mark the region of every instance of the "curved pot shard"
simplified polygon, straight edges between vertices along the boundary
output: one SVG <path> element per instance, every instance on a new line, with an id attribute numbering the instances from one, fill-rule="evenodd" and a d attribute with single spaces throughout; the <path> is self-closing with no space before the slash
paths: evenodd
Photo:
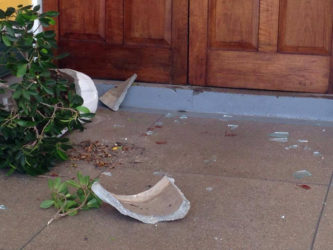
<path id="1" fill-rule="evenodd" d="M 70 69 L 59 69 L 59 71 L 68 75 L 72 77 L 74 80 L 75 85 L 76 93 L 82 97 L 84 102 L 83 105 L 89 109 L 91 113 L 95 113 L 97 109 L 98 105 L 98 93 L 95 85 L 92 79 L 84 73 Z"/>
<path id="2" fill-rule="evenodd" d="M 172 221 L 184 218 L 187 214 L 190 208 L 190 203 L 176 185 L 174 179 L 166 176 L 164 176 L 161 180 L 150 189 L 135 195 L 118 195 L 111 193 L 104 189 L 102 185 L 98 182 L 95 182 L 92 187 L 93 192 L 102 200 L 117 209 L 122 214 L 133 218 L 148 224 L 155 224 L 162 221 Z"/>

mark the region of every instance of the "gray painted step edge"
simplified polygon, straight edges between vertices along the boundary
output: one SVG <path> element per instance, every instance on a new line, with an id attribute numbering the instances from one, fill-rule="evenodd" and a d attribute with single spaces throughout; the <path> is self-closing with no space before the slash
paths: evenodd
<path id="1" fill-rule="evenodd" d="M 266 95 L 242 94 L 235 93 L 217 92 L 209 90 L 200 92 L 190 88 L 164 87 L 152 84 L 148 86 L 145 84 L 141 85 L 139 84 L 130 88 L 126 97 L 122 105 L 123 108 L 150 109 L 173 111 L 184 110 L 188 112 L 212 114 L 216 114 L 221 115 L 225 114 L 237 116 L 290 119 L 297 120 L 307 120 L 314 121 L 333 122 L 333 100 L 325 98 L 311 97 L 280 96 Z M 115 85 L 110 84 L 96 83 L 96 86 L 101 97 L 104 93 Z M 102 83 L 102 80 L 97 81 Z"/>

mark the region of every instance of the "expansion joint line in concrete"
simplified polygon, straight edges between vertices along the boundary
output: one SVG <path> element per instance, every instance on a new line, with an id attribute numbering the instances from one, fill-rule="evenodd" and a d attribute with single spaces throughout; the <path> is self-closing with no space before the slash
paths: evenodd
<path id="1" fill-rule="evenodd" d="M 331 177 L 327 190 L 327 191 L 324 198 L 321 211 L 319 215 L 318 222 L 317 220 L 316 228 L 314 233 L 313 238 L 310 249 L 313 250 L 315 245 L 315 243 L 318 233 L 321 221 L 326 208 L 328 198 L 329 194 L 330 191 L 333 184 L 333 171 Z"/>

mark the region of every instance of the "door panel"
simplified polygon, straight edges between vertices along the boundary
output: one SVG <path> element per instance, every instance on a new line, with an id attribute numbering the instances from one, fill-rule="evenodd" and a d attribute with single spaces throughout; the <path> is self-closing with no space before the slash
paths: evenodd
<path id="1" fill-rule="evenodd" d="M 311 92 L 327 92 L 330 83 L 332 46 L 332 20 L 333 0 L 236 0 L 232 1 L 226 0 L 190 0 L 190 43 L 189 82 L 194 85 L 277 90 Z"/>
<path id="2" fill-rule="evenodd" d="M 259 0 L 232 0 L 234 1 L 226 0 L 210 0 L 209 13 L 210 18 L 209 29 L 209 36 L 210 48 L 214 48 L 244 50 L 257 50 L 259 11 L 258 6 Z"/>
<path id="3" fill-rule="evenodd" d="M 332 21 L 331 0 L 310 0 L 306 1 L 302 0 L 282 0 L 281 3 L 280 19 L 279 46 L 279 51 L 284 52 L 310 54 L 314 54 L 329 55 L 331 50 L 332 28 Z"/>
<path id="4" fill-rule="evenodd" d="M 172 14 L 172 0 L 146 0 L 144 5 L 141 0 L 126 0 L 125 3 L 125 43 L 128 44 L 155 45 L 159 45 L 163 47 L 170 47 L 171 43 L 172 31 Z"/>
<path id="5" fill-rule="evenodd" d="M 210 51 L 208 63 L 208 81 L 210 85 L 217 86 L 223 83 L 223 87 L 232 87 L 239 86 L 245 88 L 254 86 L 258 89 L 267 89 L 267 82 L 270 89 L 286 90 L 290 89 L 290 84 L 294 83 L 292 87 L 292 91 L 298 91 L 317 92 L 318 89 L 326 90 L 328 86 L 329 65 L 330 61 L 329 57 L 315 56 L 297 55 L 297 56 L 288 54 L 270 53 L 232 52 L 234 51 Z"/>
<path id="6" fill-rule="evenodd" d="M 168 83 L 183 84 L 187 83 L 187 72 L 188 12 L 188 0 L 148 0 L 144 1 L 138 0 L 87 0 L 83 1 L 77 0 L 44 0 L 44 9 L 56 6 L 60 13 L 59 22 L 59 43 L 61 50 L 70 52 L 70 56 L 62 62 L 60 66 L 73 68 L 84 72 L 94 77 L 118 79 L 125 79 L 134 73 L 138 73 L 138 81 L 155 81 Z"/>
<path id="7" fill-rule="evenodd" d="M 60 1 L 59 9 L 61 13 L 59 18 L 60 24 L 71 24 L 69 25 L 62 25 L 60 31 L 60 37 L 63 39 L 77 39 L 94 40 L 98 40 L 105 41 L 105 0 L 86 0 L 81 2 L 75 1 Z M 85 14 L 90 12 L 90 15 Z"/>

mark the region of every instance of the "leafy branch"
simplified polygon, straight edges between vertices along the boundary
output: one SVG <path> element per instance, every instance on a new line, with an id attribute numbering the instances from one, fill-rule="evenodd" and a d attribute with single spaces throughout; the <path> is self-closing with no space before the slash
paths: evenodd
<path id="1" fill-rule="evenodd" d="M 78 171 L 77 177 L 77 181 L 72 180 L 68 180 L 64 182 L 61 181 L 61 178 L 50 179 L 48 183 L 49 188 L 51 192 L 51 200 L 46 200 L 41 203 L 40 207 L 45 209 L 49 208 L 53 206 L 58 210 L 54 216 L 49 220 L 47 224 L 50 225 L 54 221 L 63 217 L 68 216 L 73 216 L 77 214 L 81 210 L 88 210 L 94 208 L 99 208 L 103 202 L 92 192 L 91 188 L 92 184 L 97 180 L 93 180 L 88 176 L 84 176 Z M 69 191 L 69 187 L 73 189 L 72 193 Z"/>

